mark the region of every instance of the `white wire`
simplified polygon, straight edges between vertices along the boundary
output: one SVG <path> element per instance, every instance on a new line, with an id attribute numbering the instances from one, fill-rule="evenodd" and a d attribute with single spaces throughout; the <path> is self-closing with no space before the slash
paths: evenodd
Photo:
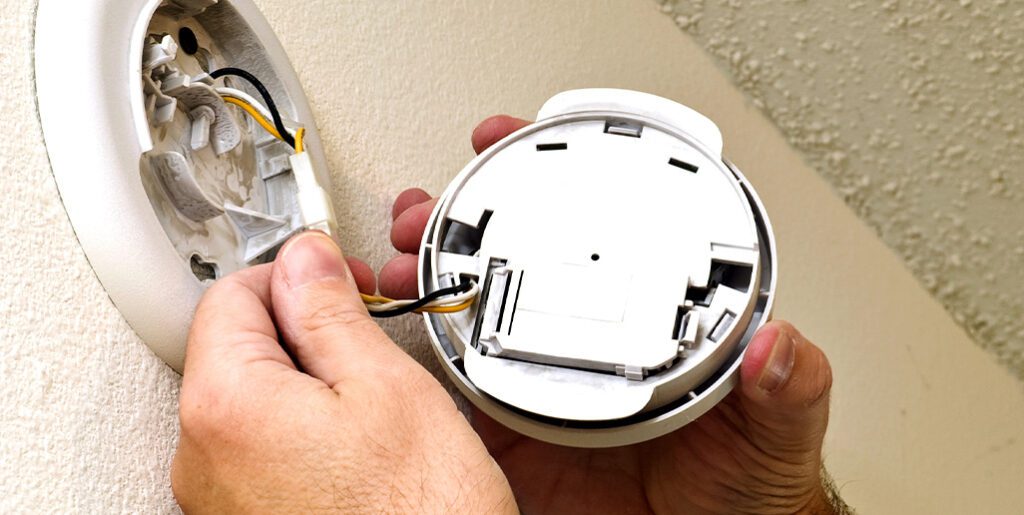
<path id="1" fill-rule="evenodd" d="M 259 112 L 268 121 L 273 120 L 273 117 L 268 108 L 246 92 L 234 88 L 226 87 L 218 87 L 214 89 L 220 95 L 235 98 L 249 105 Z M 292 128 L 285 127 L 291 136 L 295 137 L 295 132 Z"/>
<path id="2" fill-rule="evenodd" d="M 476 297 L 479 293 L 479 286 L 474 282 L 472 288 L 467 292 L 457 295 L 436 300 L 424 306 L 424 309 L 429 308 L 449 306 L 457 306 Z M 367 306 L 369 310 L 374 312 L 387 311 L 404 307 L 417 301 L 414 300 L 399 300 L 382 304 L 371 304 Z"/>
<path id="3" fill-rule="evenodd" d="M 253 97 L 245 92 L 234 88 L 226 87 L 219 87 L 214 90 L 220 95 L 235 98 L 251 106 L 265 118 L 270 121 L 274 118 L 267 108 Z M 437 307 L 458 306 L 476 297 L 481 292 L 478 284 L 473 282 L 471 289 L 464 293 L 436 300 L 424 306 L 424 309 Z M 414 300 L 397 300 L 391 302 L 379 304 L 367 304 L 368 311 L 382 312 L 404 307 L 417 301 Z M 291 129 L 285 127 L 293 137 L 297 134 Z"/>
<path id="4" fill-rule="evenodd" d="M 473 281 L 471 289 L 464 293 L 436 300 L 424 306 L 424 309 L 430 308 L 452 306 L 456 306 L 468 301 L 478 296 L 480 292 L 479 285 Z M 415 300 L 397 300 L 392 302 L 381 304 L 367 304 L 368 311 L 377 312 L 387 311 L 407 306 L 415 302 Z"/>

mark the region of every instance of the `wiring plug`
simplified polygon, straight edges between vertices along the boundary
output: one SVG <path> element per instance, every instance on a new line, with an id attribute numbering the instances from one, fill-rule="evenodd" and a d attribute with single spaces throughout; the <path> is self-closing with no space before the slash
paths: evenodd
<path id="1" fill-rule="evenodd" d="M 333 205 L 327 192 L 320 186 L 308 152 L 291 155 L 289 159 L 297 189 L 296 195 L 303 227 L 308 230 L 319 230 L 335 238 L 337 237 L 337 224 Z"/>

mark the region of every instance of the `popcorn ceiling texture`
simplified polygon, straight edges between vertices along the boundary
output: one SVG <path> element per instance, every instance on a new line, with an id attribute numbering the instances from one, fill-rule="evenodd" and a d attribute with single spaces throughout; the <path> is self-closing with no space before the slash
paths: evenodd
<path id="1" fill-rule="evenodd" d="M 1024 379 L 1024 132 L 1024 3 L 1008 0 L 941 0 L 824 2 L 760 0 L 659 0 L 665 13 L 720 61 L 754 105 L 763 111 L 848 203 L 905 261 L 914 274 L 981 346 L 997 355 L 1019 378 Z"/>
<path id="2" fill-rule="evenodd" d="M 529 118 L 550 95 L 571 88 L 601 86 L 640 89 L 681 101 L 707 114 L 723 128 L 728 155 L 756 185 L 770 213 L 779 240 L 780 282 L 775 315 L 791 320 L 828 353 L 836 375 L 825 458 L 846 499 L 866 513 L 1016 513 L 1024 503 L 1024 391 L 969 339 L 870 231 L 804 162 L 759 110 L 752 109 L 711 58 L 649 0 L 422 0 L 415 2 L 309 0 L 299 9 L 285 0 L 258 0 L 291 58 L 311 100 L 334 178 L 333 195 L 347 251 L 380 267 L 393 253 L 388 244 L 389 203 L 402 189 L 415 184 L 437 194 L 472 156 L 468 134 L 481 118 L 501 111 Z M 151 354 L 114 309 L 74 238 L 48 165 L 34 103 L 32 30 L 35 1 L 0 0 L 1 62 L 0 105 L 7 129 L 0 141 L 0 232 L 0 513 L 175 513 L 167 472 L 175 443 L 178 377 Z M 397 342 L 433 370 L 438 370 L 420 321 L 410 318 L 387 325 Z M 105 0 L 112 9 L 124 0 Z"/>

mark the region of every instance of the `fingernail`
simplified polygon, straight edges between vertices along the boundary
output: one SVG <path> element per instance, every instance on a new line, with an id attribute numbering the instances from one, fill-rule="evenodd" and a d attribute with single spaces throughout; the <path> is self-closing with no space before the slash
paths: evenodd
<path id="1" fill-rule="evenodd" d="M 346 266 L 340 250 L 336 244 L 325 234 L 315 231 L 311 231 L 298 236 L 287 244 L 277 259 L 281 262 L 287 283 L 292 289 L 301 287 L 310 283 L 324 279 L 342 277 L 346 276 Z"/>
<path id="2" fill-rule="evenodd" d="M 780 331 L 767 361 L 759 376 L 757 383 L 758 388 L 767 393 L 772 393 L 781 387 L 788 379 L 793 369 L 795 358 L 795 342 L 789 334 Z"/>

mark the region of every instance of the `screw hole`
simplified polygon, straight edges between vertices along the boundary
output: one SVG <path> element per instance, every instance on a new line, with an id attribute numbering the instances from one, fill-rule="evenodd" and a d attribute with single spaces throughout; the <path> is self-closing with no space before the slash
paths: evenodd
<path id="1" fill-rule="evenodd" d="M 188 55 L 193 55 L 197 53 L 199 49 L 199 45 L 196 34 L 188 27 L 182 27 L 179 31 L 178 38 L 178 42 L 181 49 Z"/>
<path id="2" fill-rule="evenodd" d="M 591 260 L 595 262 L 599 261 L 601 258 L 601 256 L 599 254 L 595 253 L 591 255 Z"/>
<path id="3" fill-rule="evenodd" d="M 193 274 L 200 282 L 213 281 L 218 278 L 218 269 L 216 264 L 204 261 L 199 255 L 193 255 L 190 260 L 190 266 Z"/>

